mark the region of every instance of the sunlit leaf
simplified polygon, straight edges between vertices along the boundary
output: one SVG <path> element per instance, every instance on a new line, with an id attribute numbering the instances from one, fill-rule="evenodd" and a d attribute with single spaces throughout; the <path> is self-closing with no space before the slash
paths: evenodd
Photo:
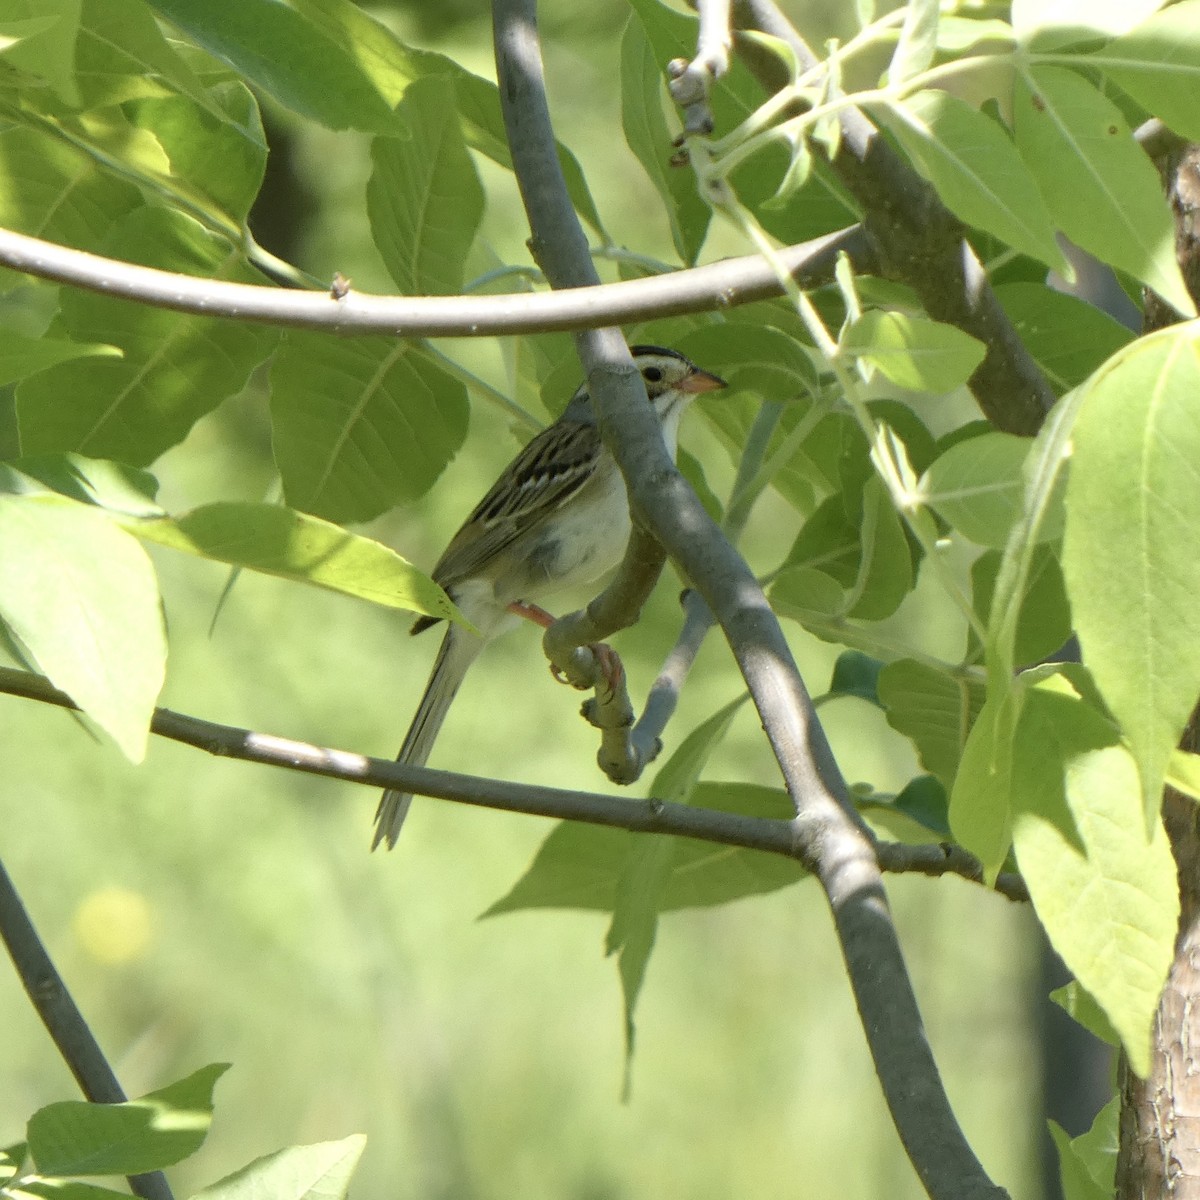
<path id="1" fill-rule="evenodd" d="M 1195 405 L 1200 379 L 1194 330 L 1182 325 L 1142 339 L 1117 355 L 1088 385 L 1074 430 L 1074 450 L 1068 484 L 1063 566 L 1085 661 L 1129 741 L 1140 770 L 1148 822 L 1159 807 L 1163 776 L 1200 691 L 1200 612 L 1193 600 L 1200 585 L 1200 560 L 1184 551 L 1200 521 L 1200 493 L 1196 465 L 1200 458 L 1200 418 Z"/>
<path id="2" fill-rule="evenodd" d="M 984 357 L 985 349 L 979 341 L 950 325 L 898 313 L 868 310 L 845 331 L 842 338 L 842 349 L 876 368 L 892 382 L 907 389 L 937 393 L 950 391 L 966 382 Z"/>
<path id="3" fill-rule="evenodd" d="M 212 1092 L 218 1078 L 228 1069 L 228 1064 L 213 1064 L 166 1088 L 120 1104 L 103 1104 L 72 1101 L 50 1104 L 33 1115 L 28 1124 L 28 1146 L 40 1173 L 49 1175 L 129 1175 L 163 1169 L 194 1153 L 205 1141 L 212 1115 Z"/>
<path id="4" fill-rule="evenodd" d="M 1161 118 L 1174 131 L 1190 139 L 1200 138 L 1200 108 L 1196 101 L 1200 83 L 1200 0 L 1186 0 L 1156 13 L 1084 60 L 1097 66 L 1148 110 Z M 1123 6 L 1137 10 L 1161 7 L 1161 1 L 1143 0 L 1140 4 Z"/>
<path id="5" fill-rule="evenodd" d="M 97 508 L 51 494 L 0 495 L 0 617 L 19 639 L 39 668 L 115 741 L 126 756 L 137 763 L 144 756 L 150 718 L 164 678 L 166 645 L 156 577 L 143 548 Z"/>
<path id="6" fill-rule="evenodd" d="M 139 538 L 209 559 L 324 588 L 386 606 L 411 610 L 440 620 L 458 615 L 441 589 L 388 547 L 312 516 L 277 505 L 223 502 L 203 506 L 177 517 L 160 517 L 126 522 L 125 527 Z"/>
<path id="7" fill-rule="evenodd" d="M 1119 1034 L 1134 1070 L 1143 1077 L 1149 1069 L 1151 1028 L 1173 954 L 1180 907 L 1175 865 L 1162 823 L 1156 818 L 1147 832 L 1136 765 L 1111 724 L 1077 696 L 1040 685 L 1030 690 L 1021 718 L 1013 764 L 1013 842 L 1015 855 L 1041 922 L 1055 948 L 1081 985 L 1096 999 Z"/>
<path id="8" fill-rule="evenodd" d="M 359 1133 L 340 1140 L 303 1146 L 292 1146 L 255 1160 L 243 1168 L 194 1194 L 191 1200 L 260 1200 L 268 1195 L 273 1200 L 343 1200 L 366 1145 L 366 1137 Z"/>
<path id="9" fill-rule="evenodd" d="M 1174 226 L 1156 170 L 1134 140 L 1121 112 L 1082 76 L 1059 67 L 1032 67 L 1032 88 L 1025 75 L 1018 78 L 1014 99 L 1014 130 L 1018 150 L 1035 177 L 1056 225 L 1074 242 L 1103 261 L 1134 276 L 1187 316 L 1196 311 L 1181 277 L 1175 255 Z"/>
<path id="10" fill-rule="evenodd" d="M 1051 218 L 1034 179 L 1001 126 L 974 107 L 944 91 L 924 91 L 876 110 L 884 123 L 900 143 L 919 172 L 933 184 L 946 206 L 966 223 L 989 232 L 1017 250 L 1034 257 L 1065 274 L 1070 270 L 1054 236 Z"/>

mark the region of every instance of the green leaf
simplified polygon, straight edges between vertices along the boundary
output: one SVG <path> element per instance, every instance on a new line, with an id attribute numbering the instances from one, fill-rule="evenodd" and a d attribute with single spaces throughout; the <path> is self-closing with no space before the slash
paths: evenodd
<path id="1" fill-rule="evenodd" d="M 838 656 L 834 666 L 828 691 L 829 696 L 855 696 L 882 708 L 883 704 L 878 693 L 878 679 L 884 663 L 857 650 L 847 650 Z"/>
<path id="2" fill-rule="evenodd" d="M 1008 49 L 1013 40 L 1013 29 L 1007 21 L 983 17 L 972 17 L 968 11 L 960 15 L 942 14 L 937 31 L 937 46 L 940 51 L 952 55 L 959 55 L 985 41 L 1000 42 Z"/>
<path id="3" fill-rule="evenodd" d="M 1039 545 L 1034 551 L 1017 621 L 1013 651 L 1015 665 L 1022 666 L 1038 662 L 1062 648 L 1072 632 L 1070 608 L 1058 559 L 1049 546 Z M 1000 552 L 991 549 L 979 557 L 971 567 L 973 607 L 985 625 L 990 621 L 992 600 L 1001 561 Z"/>
<path id="4" fill-rule="evenodd" d="M 694 265 L 707 233 L 712 211 L 698 193 L 694 173 L 690 169 L 671 165 L 674 150 L 662 106 L 663 81 L 661 64 L 657 62 L 641 22 L 631 15 L 623 33 L 621 47 L 621 87 L 622 125 L 628 144 L 663 199 L 676 251 L 685 263 Z"/>
<path id="5" fill-rule="evenodd" d="M 1028 349 L 1057 391 L 1062 393 L 1081 383 L 1109 357 L 1134 338 L 1133 332 L 1101 310 L 1077 298 L 1039 283 L 1016 282 L 995 286 L 996 296 Z"/>
<path id="6" fill-rule="evenodd" d="M 720 709 L 694 729 L 659 770 L 650 786 L 651 795 L 664 802 L 689 803 L 691 794 L 698 782 L 700 774 L 712 751 L 723 740 L 733 719 L 748 697 L 744 693 Z"/>
<path id="7" fill-rule="evenodd" d="M 47 490 L 80 502 L 97 505 L 112 512 L 135 516 L 159 516 L 163 511 L 155 500 L 158 488 L 158 481 L 147 472 L 106 460 L 95 460 L 72 454 L 23 457 L 0 465 L 0 491 L 19 493 Z"/>
<path id="8" fill-rule="evenodd" d="M 863 492 L 861 525 L 859 530 L 860 560 L 857 575 L 847 597 L 848 609 L 846 615 L 856 620 L 879 621 L 893 615 L 914 586 L 914 572 L 912 555 L 902 522 L 882 481 L 872 476 Z"/>
<path id="9" fill-rule="evenodd" d="M 56 1178 L 27 1180 L 19 1186 L 6 1188 L 6 1196 L 18 1200 L 28 1197 L 38 1200 L 128 1200 L 129 1193 L 79 1181 Z"/>
<path id="10" fill-rule="evenodd" d="M 306 583 L 389 607 L 406 609 L 439 619 L 461 619 L 441 588 L 387 547 L 372 539 L 351 533 L 329 522 L 277 505 L 221 502 L 199 507 L 176 518 L 164 517 L 127 521 L 124 527 L 141 539 L 195 555 L 299 582 Z"/>
<path id="11" fill-rule="evenodd" d="M 845 593 L 836 580 L 823 571 L 808 567 L 795 567 L 782 571 L 769 590 L 770 605 L 780 616 L 795 620 L 811 631 L 830 640 L 836 640 L 836 635 L 830 632 L 830 625 L 841 625 L 840 616 L 844 608 Z"/>
<path id="12" fill-rule="evenodd" d="M 88 108 L 111 105 L 142 97 L 175 94 L 186 97 L 220 120 L 230 119 L 180 55 L 167 43 L 147 5 L 120 0 L 84 0 L 75 48 L 75 62 L 82 103 Z"/>
<path id="13" fill-rule="evenodd" d="M 241 322 L 191 316 L 80 291 L 63 293 L 61 323 L 78 340 L 110 343 L 122 348 L 123 358 L 62 363 L 21 382 L 16 395 L 21 445 L 26 454 L 69 451 L 145 466 L 185 437 L 198 419 L 244 387 L 249 375 L 269 352 L 277 335 L 273 331 Z M 250 281 L 258 278 L 243 265 L 241 253 L 179 212 L 158 208 L 139 208 L 113 230 L 103 249 L 112 257 L 204 277 Z"/>
<path id="14" fill-rule="evenodd" d="M 164 183 L 177 195 L 195 200 L 200 210 L 217 214 L 234 226 L 243 227 L 261 186 L 267 160 L 267 146 L 255 98 L 239 81 L 220 88 L 218 116 L 183 97 L 149 98 L 130 101 L 125 108 L 135 128 L 151 133 L 168 158 L 169 171 L 164 174 Z"/>
<path id="15" fill-rule="evenodd" d="M 339 339 L 328 335 L 290 331 L 275 358 L 271 374 L 274 453 L 290 506 L 339 522 L 369 520 L 402 501 L 417 498 L 432 485 L 465 439 L 469 404 L 464 386 L 412 343 L 385 336 Z"/>
<path id="16" fill-rule="evenodd" d="M 1078 697 L 1040 684 L 1029 691 L 1019 725 L 1012 780 L 1014 852 L 1041 922 L 1051 942 L 1082 987 L 1096 999 L 1119 1034 L 1134 1070 L 1144 1078 L 1150 1065 L 1152 1023 L 1173 956 L 1180 909 L 1175 864 L 1161 821 L 1156 818 L 1147 834 L 1136 765 L 1109 722 Z"/>
<path id="17" fill-rule="evenodd" d="M 5 181 L 0 190 L 0 223 L 5 227 L 96 254 L 104 251 L 110 230 L 143 203 L 139 189 L 115 176 L 83 150 L 20 125 L 0 125 L 0 177 Z"/>
<path id="18" fill-rule="evenodd" d="M 29 1149 L 41 1175 L 129 1175 L 164 1169 L 193 1154 L 204 1142 L 212 1116 L 212 1091 L 217 1079 L 228 1069 L 228 1064 L 213 1064 L 166 1088 L 120 1104 L 97 1104 L 73 1101 L 51 1104 L 35 1113 L 28 1123 Z"/>
<path id="19" fill-rule="evenodd" d="M 0 616 L 55 685 L 64 692 L 115 741 L 129 760 L 139 763 L 144 756 L 150 718 L 164 678 L 166 641 L 154 570 L 141 547 L 96 508 L 54 495 L 0 495 Z"/>
<path id="20" fill-rule="evenodd" d="M 286 1148 L 255 1160 L 243 1168 L 196 1193 L 191 1200 L 263 1200 L 264 1196 L 276 1200 L 343 1200 L 366 1144 L 366 1137 L 359 1133 L 340 1140 Z"/>
<path id="21" fill-rule="evenodd" d="M 940 840 L 949 840 L 951 836 L 948 821 L 948 800 L 946 791 L 941 782 L 931 775 L 922 775 L 913 779 L 896 795 L 863 790 L 863 785 L 856 785 L 851 792 L 857 808 L 865 814 L 872 825 L 881 830 L 887 838 L 911 844 L 929 843 L 931 832 Z"/>
<path id="22" fill-rule="evenodd" d="M 1175 749 L 1169 761 L 1166 776 L 1166 784 L 1194 800 L 1200 801 L 1200 755 L 1180 749 Z"/>
<path id="23" fill-rule="evenodd" d="M 5 26 L 9 27 L 8 36 L 18 39 L 6 47 L 4 57 L 10 65 L 43 79 L 63 101 L 70 105 L 78 104 L 79 95 L 75 72 L 75 42 L 79 31 L 81 0 L 7 0 L 4 11 Z"/>
<path id="24" fill-rule="evenodd" d="M 153 8 L 211 54 L 235 67 L 249 81 L 289 108 L 334 130 L 351 128 L 376 133 L 403 134 L 403 127 L 392 110 L 409 79 L 396 75 L 389 60 L 375 52 L 377 43 L 391 37 L 381 25 L 347 0 L 208 0 L 198 5 L 189 0 L 150 0 Z"/>
<path id="25" fill-rule="evenodd" d="M 1200 139 L 1200 108 L 1195 101 L 1200 89 L 1200 0 L 1185 0 L 1151 16 L 1096 53 L 1087 56 L 1082 62 L 1097 66 L 1148 111 L 1161 118 L 1172 130 L 1189 139 Z M 1140 10 L 1160 8 L 1162 0 L 1144 0 L 1135 7 Z"/>
<path id="26" fill-rule="evenodd" d="M 776 144 L 758 155 L 734 172 L 733 182 L 741 202 L 757 214 L 760 221 L 770 234 L 788 245 L 844 227 L 858 219 L 857 208 L 827 164 L 815 160 L 809 181 L 784 207 L 763 207 L 776 191 L 792 160 L 791 152 Z M 655 0 L 631 0 L 632 7 L 650 42 L 655 62 L 662 68 L 675 57 L 693 58 L 697 42 L 697 20 Z M 752 114 L 762 102 L 762 88 L 735 54 L 730 69 L 711 90 L 710 99 L 717 133 L 727 133 Z"/>
<path id="27" fill-rule="evenodd" d="M 410 131 L 408 138 L 378 137 L 372 144 L 373 171 L 367 186 L 367 206 L 374 241 L 400 292 L 405 295 L 453 294 L 462 291 L 465 263 L 484 211 L 484 193 L 462 135 L 456 111 L 454 85 L 444 77 L 431 77 L 412 83 L 397 111 Z"/>
<path id="28" fill-rule="evenodd" d="M 924 71 L 932 64 L 937 46 L 937 33 L 939 21 L 939 0 L 911 0 L 906 8 L 899 38 L 888 69 L 888 83 L 893 86 L 903 83 Z"/>
<path id="29" fill-rule="evenodd" d="M 847 328 L 841 339 L 841 349 L 876 368 L 893 383 L 910 390 L 944 394 L 966 383 L 984 357 L 985 349 L 980 342 L 954 327 L 927 319 L 869 309 Z"/>
<path id="30" fill-rule="evenodd" d="M 1143 338 L 1117 355 L 1087 385 L 1073 433 L 1074 448 L 1068 485 L 1063 567 L 1084 657 L 1108 705 L 1126 734 L 1141 774 L 1147 821 L 1158 811 L 1165 769 L 1200 692 L 1200 613 L 1194 599 L 1200 584 L 1200 560 L 1185 552 L 1200 522 L 1200 494 L 1195 465 L 1200 459 L 1200 425 L 1195 406 L 1200 380 L 1194 329 L 1183 325 Z"/>
<path id="31" fill-rule="evenodd" d="M 674 845 L 671 839 L 642 838 L 635 841 L 617 879 L 612 919 L 606 936 L 605 954 L 617 954 L 624 1003 L 626 1056 L 627 1071 L 633 1053 L 636 1035 L 635 1010 L 656 938 L 661 899 L 673 864 Z"/>
<path id="32" fill-rule="evenodd" d="M 1035 43 L 1040 50 L 1078 40 L 1112 36 L 1127 31 L 1163 5 L 1164 0 L 1013 0 L 1012 17 L 1014 32 L 1021 41 Z"/>
<path id="33" fill-rule="evenodd" d="M 0 335 L 0 386 L 5 386 L 59 363 L 85 357 L 121 357 L 121 350 L 114 346 L 92 343 L 80 343 L 47 337 L 34 338 L 6 328 Z"/>
<path id="34" fill-rule="evenodd" d="M 933 184 L 946 206 L 967 224 L 985 230 L 1020 252 L 1032 256 L 1066 275 L 1071 271 L 1055 239 L 1051 217 L 1034 180 L 1002 127 L 975 107 L 943 91 L 930 90 L 887 105 L 872 106 L 874 110 L 905 151 L 918 171 Z"/>
<path id="35" fill-rule="evenodd" d="M 28 1156 L 27 1143 L 21 1142 L 0 1149 L 0 1182 L 6 1182 L 23 1167 Z"/>
<path id="36" fill-rule="evenodd" d="M 1014 127 L 1017 147 L 1027 166 L 1033 171 L 1055 223 L 1072 241 L 1107 263 L 1136 277 L 1185 315 L 1195 316 L 1195 309 L 1179 271 L 1174 248 L 1174 227 L 1157 172 L 1134 140 L 1120 111 L 1087 81 L 1071 71 L 1053 67 L 1033 67 L 1034 92 L 1024 74 L 1017 79 L 1014 100 Z"/>
<path id="37" fill-rule="evenodd" d="M 921 480 L 923 499 L 964 536 L 980 545 L 1003 548 L 1023 508 L 1024 468 L 1033 444 L 1030 439 L 997 432 L 990 432 L 955 444 L 938 457 Z M 1053 506 L 1039 531 L 1039 539 L 1056 539 L 1062 531 L 1062 484 L 1053 498 Z"/>
<path id="38" fill-rule="evenodd" d="M 1059 1156 L 1059 1181 L 1064 1200 L 1111 1200 L 1114 1186 L 1105 1187 L 1097 1183 L 1073 1148 L 1070 1136 L 1057 1122 L 1051 1119 L 1046 1123 Z"/>
<path id="39" fill-rule="evenodd" d="M 1115 1187 L 1115 1171 L 1118 1159 L 1119 1124 L 1122 1102 L 1121 1096 L 1114 1096 L 1097 1114 L 1089 1130 L 1072 1140 L 1072 1146 L 1087 1171 L 1107 1194 L 1111 1195 Z"/>
<path id="40" fill-rule="evenodd" d="M 1049 999 L 1058 1005 L 1074 1020 L 1100 1040 L 1118 1049 L 1120 1045 L 1120 1039 L 1104 1012 L 1091 995 L 1077 981 L 1073 980 L 1067 984 L 1049 993 Z"/>
<path id="41" fill-rule="evenodd" d="M 913 659 L 901 659 L 884 666 L 879 676 L 878 692 L 890 726 L 913 742 L 923 767 L 940 781 L 948 791 L 951 787 L 971 729 L 983 704 L 984 692 L 982 681 L 966 675 L 951 673 Z"/>
<path id="42" fill-rule="evenodd" d="M 482 915 L 489 916 L 529 909 L 556 908 L 611 912 L 616 902 L 618 882 L 638 835 L 624 831 L 563 821 L 546 837 L 529 868 L 508 893 Z M 798 863 L 784 856 L 676 837 L 670 874 L 660 897 L 660 912 L 719 906 L 743 897 L 775 891 L 802 879 L 805 873 Z M 762 819 L 792 820 L 795 810 L 789 797 L 781 789 L 737 783 L 701 782 L 695 786 L 690 799 L 695 806 Z"/>

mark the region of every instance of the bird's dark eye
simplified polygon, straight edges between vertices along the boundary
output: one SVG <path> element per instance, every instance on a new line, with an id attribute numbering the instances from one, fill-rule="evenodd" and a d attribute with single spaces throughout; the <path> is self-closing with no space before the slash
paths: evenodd
<path id="1" fill-rule="evenodd" d="M 651 366 L 643 369 L 642 373 L 644 378 L 647 382 L 654 383 L 660 382 L 663 377 L 663 373 L 661 369 L 657 367 Z"/>

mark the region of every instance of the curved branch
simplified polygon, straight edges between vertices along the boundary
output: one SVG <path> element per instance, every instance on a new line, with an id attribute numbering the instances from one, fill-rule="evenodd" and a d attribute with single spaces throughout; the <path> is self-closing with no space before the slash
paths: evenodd
<path id="1" fill-rule="evenodd" d="M 873 844 L 854 811 L 846 787 L 778 623 L 747 564 L 728 543 L 668 457 L 624 343 L 614 330 L 580 334 L 578 344 L 604 436 L 624 474 L 636 519 L 652 531 L 705 600 L 724 631 L 759 712 L 797 812 L 793 827 L 802 860 L 819 876 L 830 903 L 870 1048 L 896 1126 L 920 1178 L 932 1197 L 960 1200 L 1004 1195 L 985 1175 L 955 1120 L 929 1048 L 888 908 Z M 544 91 L 535 0 L 493 0 L 493 23 L 500 94 L 514 167 L 536 243 L 535 255 L 553 287 L 581 287 L 597 280 L 561 174 Z"/>
<path id="2" fill-rule="evenodd" d="M 0 228 L 0 263 L 20 272 L 147 305 L 194 314 L 343 333 L 385 332 L 407 337 L 485 336 L 583 329 L 725 308 L 783 294 L 770 266 L 760 256 L 750 256 L 646 278 L 573 291 L 472 296 L 394 297 L 366 295 L 338 285 L 325 292 L 310 292 L 205 279 L 109 259 Z M 839 253 L 846 252 L 861 270 L 869 270 L 874 260 L 869 238 L 856 226 L 781 251 L 781 258 L 803 287 L 829 281 Z"/>
<path id="3" fill-rule="evenodd" d="M 748 816 L 675 803 L 514 783 L 400 763 L 213 722 L 163 708 L 155 708 L 150 727 L 153 734 L 216 756 L 309 774 L 371 788 L 395 788 L 456 803 L 647 833 L 686 837 L 710 843 L 780 855 L 804 862 L 804 849 L 796 837 L 793 821 Z M 958 847 L 894 845 L 886 842 L 879 847 L 881 856 L 896 872 L 959 876 L 974 883 L 983 883 L 980 863 Z M 73 700 L 40 675 L 0 666 L 0 693 L 76 711 Z M 1017 876 L 1001 875 L 994 889 L 1011 900 L 1028 900 L 1023 883 Z"/>

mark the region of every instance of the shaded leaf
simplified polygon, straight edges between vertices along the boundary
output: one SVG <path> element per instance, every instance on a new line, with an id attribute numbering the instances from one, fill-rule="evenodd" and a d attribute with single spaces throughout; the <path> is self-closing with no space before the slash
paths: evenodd
<path id="1" fill-rule="evenodd" d="M 984 701 L 983 681 L 969 676 L 955 675 L 913 659 L 901 659 L 884 666 L 879 676 L 878 691 L 890 726 L 913 742 L 922 765 L 949 790 L 953 782 L 971 729 Z"/>
<path id="2" fill-rule="evenodd" d="M 64 292 L 61 315 L 63 326 L 78 340 L 110 343 L 122 348 L 123 358 L 64 362 L 23 381 L 18 387 L 17 406 L 21 445 L 26 454 L 72 451 L 144 466 L 184 438 L 198 419 L 244 387 L 251 372 L 269 352 L 277 335 L 271 330 L 241 322 L 191 316 L 79 291 Z M 243 265 L 241 252 L 180 213 L 160 208 L 137 208 L 113 230 L 103 249 L 113 257 L 198 276 L 256 282 L 258 278 Z"/>
<path id="3" fill-rule="evenodd" d="M 996 296 L 1026 346 L 1057 391 L 1062 393 L 1081 383 L 1109 357 L 1133 339 L 1134 333 L 1102 310 L 1075 297 L 1039 283 L 1014 282 L 995 286 Z"/>
<path id="4" fill-rule="evenodd" d="M 674 150 L 662 106 L 663 83 L 662 64 L 657 62 L 641 22 L 632 14 L 623 33 L 621 47 L 621 86 L 622 126 L 628 144 L 663 199 L 675 248 L 682 261 L 690 265 L 695 263 L 707 233 L 712 211 L 698 194 L 694 171 L 670 164 Z"/>
<path id="5" fill-rule="evenodd" d="M 452 294 L 462 291 L 465 263 L 484 211 L 484 193 L 459 128 L 453 84 L 446 77 L 434 76 L 413 82 L 397 110 L 410 132 L 407 138 L 379 137 L 372 144 L 373 171 L 367 186 L 367 206 L 374 241 L 400 293 L 406 295 Z"/>
<path id="6" fill-rule="evenodd" d="M 288 505 L 339 522 L 369 520 L 402 501 L 416 498 L 431 486 L 462 443 L 466 433 L 468 405 L 465 387 L 412 343 L 381 335 L 342 340 L 328 335 L 290 331 L 275 358 L 271 372 L 273 443 Z"/>

